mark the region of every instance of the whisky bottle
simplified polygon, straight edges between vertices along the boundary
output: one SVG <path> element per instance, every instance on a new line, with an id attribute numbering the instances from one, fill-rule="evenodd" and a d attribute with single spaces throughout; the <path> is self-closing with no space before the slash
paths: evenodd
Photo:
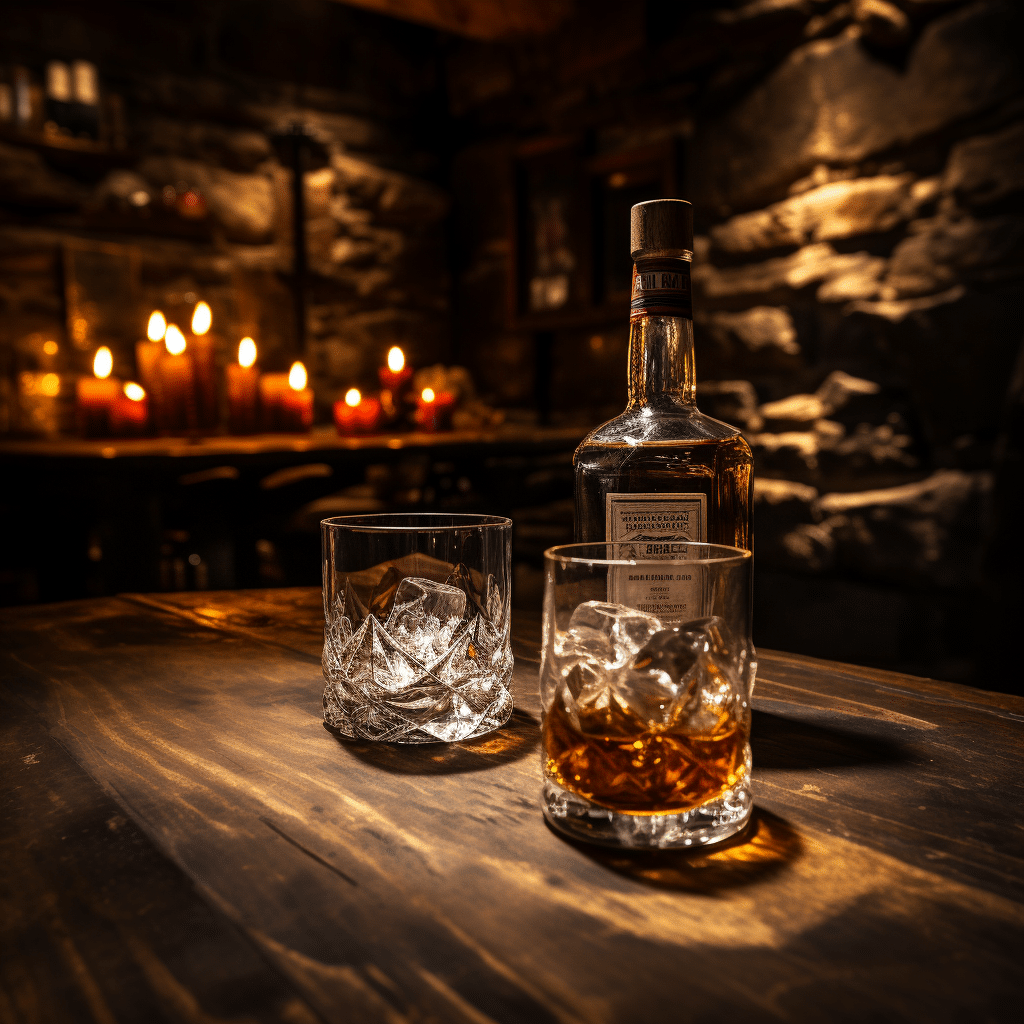
<path id="1" fill-rule="evenodd" d="M 575 453 L 575 540 L 631 542 L 634 557 L 649 558 L 671 557 L 687 541 L 705 541 L 750 549 L 753 466 L 751 451 L 738 429 L 701 413 L 697 408 L 690 281 L 693 241 L 692 206 L 684 200 L 665 199 L 636 204 L 631 211 L 631 254 L 634 260 L 628 363 L 628 405 L 623 413 L 590 432 Z M 631 581 L 614 588 L 609 578 L 609 598 L 671 616 L 673 595 L 655 581 Z"/>

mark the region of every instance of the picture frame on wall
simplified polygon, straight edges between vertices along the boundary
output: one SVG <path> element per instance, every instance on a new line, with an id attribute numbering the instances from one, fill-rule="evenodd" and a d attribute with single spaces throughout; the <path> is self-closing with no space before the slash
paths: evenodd
<path id="1" fill-rule="evenodd" d="M 580 315 L 590 304 L 590 261 L 589 214 L 585 176 L 579 143 L 570 139 L 544 139 L 522 147 L 516 157 L 513 168 L 515 207 L 513 232 L 514 247 L 509 295 L 511 318 L 521 326 L 540 328 Z"/>

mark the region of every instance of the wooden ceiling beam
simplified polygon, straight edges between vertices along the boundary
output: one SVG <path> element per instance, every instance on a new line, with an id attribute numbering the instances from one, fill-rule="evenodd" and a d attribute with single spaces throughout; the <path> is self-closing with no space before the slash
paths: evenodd
<path id="1" fill-rule="evenodd" d="M 336 0 L 342 3 L 480 40 L 495 40 L 521 36 L 540 35 L 552 31 L 572 12 L 573 0 Z"/>

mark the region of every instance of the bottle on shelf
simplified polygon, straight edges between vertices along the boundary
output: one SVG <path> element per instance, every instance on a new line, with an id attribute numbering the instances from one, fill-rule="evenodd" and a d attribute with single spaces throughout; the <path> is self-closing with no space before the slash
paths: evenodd
<path id="1" fill-rule="evenodd" d="M 692 206 L 684 200 L 666 199 L 636 204 L 631 211 L 631 254 L 634 260 L 628 363 L 628 403 L 624 412 L 590 432 L 574 454 L 576 541 L 628 541 L 635 545 L 637 558 L 672 557 L 686 541 L 705 541 L 750 549 L 753 469 L 752 452 L 738 429 L 701 413 L 697 408 L 690 277 L 693 243 Z M 609 598 L 671 616 L 675 602 L 672 588 L 663 581 L 609 580 Z"/>

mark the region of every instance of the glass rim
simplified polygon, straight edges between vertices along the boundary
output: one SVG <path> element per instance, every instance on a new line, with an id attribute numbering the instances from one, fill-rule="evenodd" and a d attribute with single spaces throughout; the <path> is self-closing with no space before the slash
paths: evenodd
<path id="1" fill-rule="evenodd" d="M 472 529 L 500 529 L 511 528 L 513 524 L 510 518 L 485 514 L 468 513 L 420 512 L 402 512 L 398 513 L 365 513 L 325 518 L 320 523 L 322 530 L 348 530 L 353 532 L 394 534 L 401 533 L 428 533 Z M 401 524 L 387 521 L 400 519 L 422 520 L 418 522 Z M 458 523 L 451 520 L 463 520 Z"/>
<path id="2" fill-rule="evenodd" d="M 696 541 L 685 541 L 689 545 L 708 550 L 709 554 L 704 557 L 630 558 L 604 558 L 588 557 L 576 552 L 582 549 L 607 548 L 614 544 L 628 544 L 630 541 L 594 541 L 557 545 L 544 550 L 544 558 L 559 562 L 563 565 L 572 564 L 583 566 L 624 566 L 647 565 L 655 566 L 705 564 L 739 564 L 752 559 L 752 551 L 727 545 Z M 721 554 L 710 554 L 714 551 Z"/>

